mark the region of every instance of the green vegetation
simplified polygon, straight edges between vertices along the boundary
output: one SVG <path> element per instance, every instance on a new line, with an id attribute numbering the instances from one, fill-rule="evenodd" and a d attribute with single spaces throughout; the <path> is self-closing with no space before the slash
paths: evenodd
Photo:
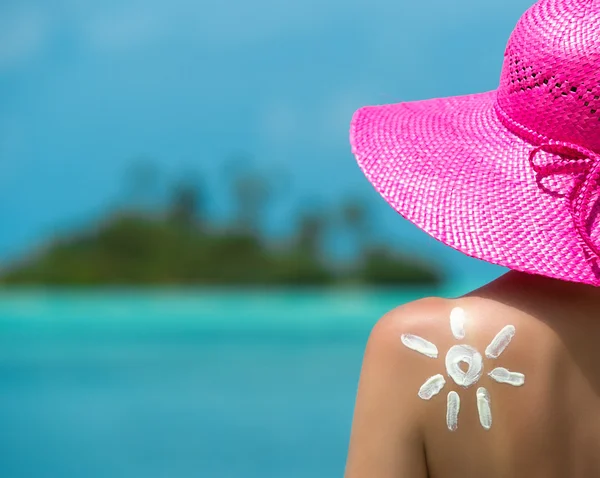
<path id="1" fill-rule="evenodd" d="M 5 270 L 0 278 L 3 284 L 98 285 L 293 285 L 372 284 L 383 285 L 406 284 L 438 284 L 442 278 L 440 272 L 425 264 L 398 254 L 386 248 L 369 244 L 366 212 L 360 201 L 347 202 L 334 216 L 314 211 L 300 216 L 294 236 L 282 243 L 272 243 L 260 235 L 259 226 L 270 192 L 267 182 L 258 175 L 244 174 L 234 180 L 232 191 L 237 209 L 233 225 L 220 229 L 205 220 L 201 188 L 190 178 L 173 186 L 167 206 L 157 210 L 137 206 L 124 208 L 94 228 L 74 233 L 51 243 L 45 251 Z M 355 263 L 340 266 L 324 260 L 323 242 L 331 227 L 338 227 L 353 235 L 360 251 Z M 143 180 L 149 182 L 147 170 Z"/>

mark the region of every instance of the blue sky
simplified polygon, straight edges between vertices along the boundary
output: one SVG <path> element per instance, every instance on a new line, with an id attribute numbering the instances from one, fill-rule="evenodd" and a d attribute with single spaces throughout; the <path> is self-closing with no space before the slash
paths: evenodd
<path id="1" fill-rule="evenodd" d="M 230 213 L 221 176 L 226 159 L 242 151 L 252 156 L 253 166 L 268 171 L 286 171 L 292 182 L 267 215 L 265 228 L 276 236 L 290 230 L 295 211 L 307 204 L 327 206 L 347 195 L 363 197 L 372 205 L 374 234 L 399 247 L 435 257 L 461 274 L 492 277 L 502 270 L 467 258 L 433 241 L 394 213 L 376 195 L 357 169 L 348 146 L 348 127 L 352 112 L 360 106 L 490 90 L 497 86 L 505 43 L 518 18 L 532 4 L 532 0 L 508 0 L 501 2 L 470 0 L 409 2 L 401 0 L 191 0 L 53 1 L 3 0 L 0 9 L 0 264 L 39 246 L 55 234 L 94 220 L 110 209 L 123 190 L 123 176 L 132 160 L 141 156 L 152 158 L 167 177 L 198 171 L 211 190 L 210 214 L 221 221 Z"/>

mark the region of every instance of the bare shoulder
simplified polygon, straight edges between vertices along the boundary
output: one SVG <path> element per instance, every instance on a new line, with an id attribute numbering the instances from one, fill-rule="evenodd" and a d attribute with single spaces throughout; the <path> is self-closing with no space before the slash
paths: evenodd
<path id="1" fill-rule="evenodd" d="M 428 297 L 401 305 L 390 311 L 380 318 L 373 329 L 371 337 L 378 338 L 387 334 L 393 331 L 398 332 L 415 326 L 425 330 L 429 326 L 435 326 L 436 322 L 436 318 L 450 311 L 454 305 L 454 300 L 435 297 Z"/>
<path id="2" fill-rule="evenodd" d="M 482 296 L 468 296 L 454 299 L 426 298 L 397 307 L 380 318 L 372 330 L 365 351 L 356 404 L 346 478 L 389 478 L 399 476 L 426 477 L 428 468 L 441 477 L 456 453 L 471 457 L 456 469 L 475 469 L 488 470 L 490 462 L 496 466 L 494 451 L 507 446 L 503 437 L 511 437 L 515 444 L 515 454 L 527 449 L 527 443 L 537 443 L 538 448 L 546 446 L 536 434 L 541 430 L 550 430 L 547 423 L 554 423 L 551 413 L 566 398 L 555 390 L 557 380 L 562 383 L 570 376 L 572 389 L 582 390 L 575 377 L 583 375 L 565 357 L 574 362 L 577 351 L 564 352 L 569 340 L 581 344 L 585 334 L 561 330 L 558 324 L 566 323 L 551 316 L 565 315 L 560 311 L 552 313 L 553 307 L 537 308 Z M 467 453 L 469 448 L 479 452 Z M 553 397 L 560 397 L 556 404 Z"/>
<path id="3" fill-rule="evenodd" d="M 541 321 L 521 310 L 491 299 L 476 297 L 463 297 L 452 299 L 429 297 L 404 304 L 385 314 L 374 327 L 371 336 L 371 340 L 382 341 L 392 333 L 401 331 L 405 332 L 410 331 L 432 332 L 437 333 L 442 332 L 441 327 L 446 326 L 447 333 L 452 333 L 451 326 L 458 327 L 460 323 L 465 327 L 469 326 L 473 332 L 484 332 L 488 329 L 507 321 L 515 322 L 523 326 L 543 328 L 548 327 Z"/>
<path id="4" fill-rule="evenodd" d="M 366 349 L 365 360 L 383 360 L 381 366 L 403 372 L 403 368 L 412 368 L 416 365 L 409 357 L 414 357 L 410 352 L 411 347 L 414 352 L 418 346 L 421 350 L 421 355 L 430 356 L 436 355 L 435 350 L 424 351 L 428 344 L 422 341 L 418 344 L 412 340 L 424 339 L 431 344 L 433 338 L 440 338 L 445 335 L 441 329 L 445 327 L 450 332 L 449 326 L 450 324 L 449 317 L 457 306 L 456 300 L 433 297 L 429 297 L 404 304 L 390 311 L 378 320 L 371 332 Z"/>
<path id="5" fill-rule="evenodd" d="M 431 414 L 436 412 L 437 405 L 428 405 L 429 400 L 445 407 L 445 401 L 436 396 L 444 390 L 446 396 L 451 387 L 467 388 L 485 385 L 490 379 L 519 386 L 524 379 L 523 369 L 531 370 L 543 363 L 549 364 L 562 354 L 557 352 L 562 346 L 562 340 L 547 323 L 521 310 L 493 300 L 476 297 L 445 299 L 432 297 L 405 304 L 384 315 L 373 328 L 365 351 L 363 374 L 378 378 L 397 403 L 404 403 L 404 410 L 410 410 L 411 424 L 415 430 L 427 428 Z M 468 372 L 463 368 L 468 365 Z"/>
<path id="6" fill-rule="evenodd" d="M 365 351 L 356 402 L 345 478 L 390 478 L 398 476 L 427 477 L 427 468 L 424 450 L 423 419 L 425 409 L 416 395 L 425 365 L 412 360 L 402 342 L 402 337 L 411 331 L 422 334 L 435 328 L 435 318 L 448 306 L 444 300 L 431 298 L 422 300 L 401 306 L 386 314 L 378 321 L 371 332 Z"/>
<path id="7" fill-rule="evenodd" d="M 430 297 L 402 305 L 392 310 L 379 319 L 371 331 L 364 355 L 362 377 L 366 380 L 365 375 L 379 377 L 388 393 L 412 408 L 411 416 L 415 417 L 414 427 L 418 427 L 418 418 L 421 402 L 414 400 L 417 396 L 415 387 L 429 369 L 431 360 L 439 356 L 438 344 L 443 343 L 444 334 L 442 328 L 449 330 L 448 318 L 455 305 L 452 300 Z M 410 395 L 406 390 L 411 390 Z"/>
<path id="8" fill-rule="evenodd" d="M 379 350 L 402 357 L 417 357 L 409 352 L 414 352 L 419 343 L 422 348 L 423 342 L 413 342 L 420 338 L 443 347 L 465 341 L 484 350 L 499 333 L 509 334 L 511 340 L 516 334 L 526 336 L 534 336 L 548 345 L 557 341 L 557 332 L 547 319 L 537 317 L 520 309 L 489 299 L 477 297 L 464 297 L 453 299 L 430 297 L 402 305 L 385 314 L 375 325 L 370 335 L 367 352 Z"/>

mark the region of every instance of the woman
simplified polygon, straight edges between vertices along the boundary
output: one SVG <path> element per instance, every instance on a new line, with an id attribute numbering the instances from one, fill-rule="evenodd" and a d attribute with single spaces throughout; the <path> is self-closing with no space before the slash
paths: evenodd
<path id="1" fill-rule="evenodd" d="M 600 0 L 540 0 L 521 17 L 507 44 L 499 89 L 480 94 L 359 109 L 352 120 L 351 143 L 360 167 L 376 189 L 395 210 L 440 241 L 471 256 L 510 268 L 509 274 L 459 299 L 427 299 L 404 305 L 384 316 L 372 331 L 365 355 L 357 398 L 345 478 L 600 477 L 600 287 L 600 228 L 597 222 L 600 185 Z"/>

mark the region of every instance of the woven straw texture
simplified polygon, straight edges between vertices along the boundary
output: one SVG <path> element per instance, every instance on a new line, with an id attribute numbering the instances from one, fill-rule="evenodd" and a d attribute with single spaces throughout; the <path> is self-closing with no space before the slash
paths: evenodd
<path id="1" fill-rule="evenodd" d="M 517 270 L 570 281 L 599 285 L 600 228 L 596 224 L 600 170 L 600 0 L 541 0 L 531 7 L 519 20 L 507 44 L 498 90 L 470 95 L 361 108 L 352 119 L 350 141 L 359 166 L 375 188 L 396 211 L 438 240 L 470 256 Z"/>

